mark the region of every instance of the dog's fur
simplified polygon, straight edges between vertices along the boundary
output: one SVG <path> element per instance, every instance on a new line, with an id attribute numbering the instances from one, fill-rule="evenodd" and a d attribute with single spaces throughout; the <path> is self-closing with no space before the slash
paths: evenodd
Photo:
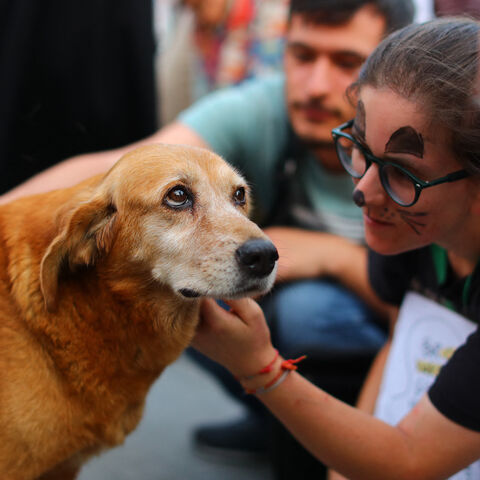
<path id="1" fill-rule="evenodd" d="M 0 207 L 0 476 L 2 480 L 73 479 L 86 459 L 106 448 L 120 444 L 139 422 L 148 388 L 165 367 L 176 359 L 193 337 L 198 319 L 199 299 L 195 296 L 236 297 L 265 292 L 272 286 L 275 270 L 263 276 L 250 276 L 240 268 L 234 254 L 241 244 L 252 238 L 267 239 L 260 229 L 247 218 L 248 200 L 243 204 L 240 188 L 247 189 L 244 179 L 216 155 L 203 149 L 169 145 L 153 145 L 135 150 L 124 156 L 106 175 L 95 177 L 71 188 L 25 198 Z"/>

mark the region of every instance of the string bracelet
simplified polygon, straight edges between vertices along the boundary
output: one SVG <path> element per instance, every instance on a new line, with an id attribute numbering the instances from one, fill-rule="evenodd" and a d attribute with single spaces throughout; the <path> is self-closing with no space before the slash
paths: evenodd
<path id="1" fill-rule="evenodd" d="M 256 376 L 259 375 L 271 372 L 276 361 L 279 356 L 279 353 L 277 349 L 275 349 L 275 355 L 272 361 L 266 366 L 261 369 L 256 373 L 248 376 L 242 377 L 235 377 L 238 381 L 242 382 L 243 381 L 250 380 Z"/>
<path id="2" fill-rule="evenodd" d="M 291 371 L 291 370 L 280 371 L 280 374 L 276 376 L 273 380 L 264 386 L 257 389 L 245 389 L 245 394 L 256 395 L 263 394 L 273 390 L 280 385 L 284 381 Z"/>
<path id="3" fill-rule="evenodd" d="M 291 371 L 294 371 L 298 369 L 297 363 L 298 363 L 305 359 L 307 355 L 304 355 L 296 359 L 283 360 L 280 365 L 280 371 L 273 379 L 263 386 L 256 389 L 251 389 L 245 388 L 245 393 L 250 394 L 257 395 L 266 393 L 271 391 L 278 387 L 287 377 Z M 278 356 L 277 354 L 274 361 L 275 361 Z"/>

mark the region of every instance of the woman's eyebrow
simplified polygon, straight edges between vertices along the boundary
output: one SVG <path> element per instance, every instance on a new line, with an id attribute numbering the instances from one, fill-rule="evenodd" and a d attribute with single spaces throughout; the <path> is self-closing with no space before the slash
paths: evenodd
<path id="1" fill-rule="evenodd" d="M 424 154 L 424 143 L 422 135 L 416 131 L 412 126 L 404 126 L 396 130 L 391 136 L 385 147 L 385 153 L 404 153 L 413 155 L 419 158 L 423 158 Z"/>

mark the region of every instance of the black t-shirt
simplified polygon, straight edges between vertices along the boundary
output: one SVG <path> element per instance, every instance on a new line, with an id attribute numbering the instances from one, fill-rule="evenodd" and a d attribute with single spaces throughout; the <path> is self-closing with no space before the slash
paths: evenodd
<path id="1" fill-rule="evenodd" d="M 475 269 L 471 276 L 459 279 L 455 277 L 449 266 L 445 251 L 437 246 L 431 246 L 394 256 L 385 256 L 369 251 L 369 278 L 374 289 L 383 300 L 399 306 L 405 294 L 409 291 L 415 291 L 441 304 L 453 309 L 478 325 L 480 324 L 480 265 Z M 431 401 L 442 414 L 453 421 L 469 429 L 480 431 L 480 336 L 480 332 L 478 328 L 468 339 L 465 344 L 459 347 L 448 362 L 442 369 L 428 393 Z"/>
<path id="2" fill-rule="evenodd" d="M 0 3 L 0 194 L 5 192 L 36 173 L 64 159 L 77 154 L 122 146 L 153 133 L 156 127 L 155 110 L 154 55 L 155 49 L 151 0 L 6 0 Z"/>

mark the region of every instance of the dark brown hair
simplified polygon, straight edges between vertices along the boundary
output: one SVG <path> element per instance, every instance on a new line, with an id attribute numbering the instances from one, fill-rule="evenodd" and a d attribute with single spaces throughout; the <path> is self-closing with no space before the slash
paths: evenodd
<path id="1" fill-rule="evenodd" d="M 348 89 L 349 98 L 354 99 L 362 87 L 367 85 L 376 88 L 388 87 L 405 98 L 419 103 L 431 125 L 445 127 L 450 136 L 448 140 L 455 156 L 473 173 L 480 173 L 480 86 L 479 61 L 480 22 L 465 18 L 442 18 L 419 25 L 410 25 L 392 34 L 383 41 L 369 57 L 362 68 L 358 80 Z"/>
<path id="2" fill-rule="evenodd" d="M 386 23 L 386 34 L 390 33 L 412 22 L 415 10 L 412 0 L 290 0 L 290 17 L 294 14 L 304 14 L 308 20 L 314 23 L 321 24 L 335 25 L 347 23 L 359 9 L 367 5 L 373 6 L 380 14 L 384 16 Z"/>

